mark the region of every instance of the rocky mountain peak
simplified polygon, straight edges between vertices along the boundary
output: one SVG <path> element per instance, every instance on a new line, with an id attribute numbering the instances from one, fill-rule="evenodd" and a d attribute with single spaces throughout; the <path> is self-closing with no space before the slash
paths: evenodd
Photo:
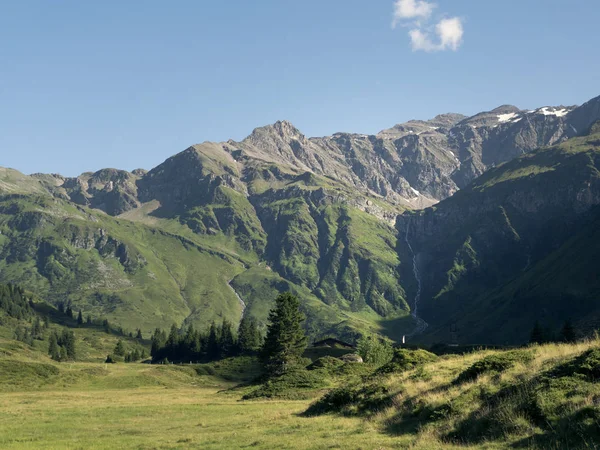
<path id="1" fill-rule="evenodd" d="M 305 141 L 306 137 L 290 122 L 285 120 L 283 121 L 278 121 L 273 124 L 254 129 L 250 136 L 249 136 L 243 141 L 261 142 L 259 141 L 270 140 L 284 141 L 288 142 L 292 140 Z"/>
<path id="2" fill-rule="evenodd" d="M 434 117 L 434 118 L 427 121 L 429 125 L 438 127 L 443 128 L 450 128 L 452 127 L 461 121 L 468 117 L 464 115 L 459 113 L 444 113 L 446 114 L 441 114 Z"/>
<path id="3" fill-rule="evenodd" d="M 498 107 L 489 112 L 492 113 L 501 114 L 514 113 L 518 113 L 522 110 L 521 109 L 513 105 L 502 105 Z"/>

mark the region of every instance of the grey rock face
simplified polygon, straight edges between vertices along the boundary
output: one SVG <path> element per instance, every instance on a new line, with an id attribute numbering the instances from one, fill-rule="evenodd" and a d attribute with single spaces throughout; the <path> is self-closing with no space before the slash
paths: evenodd
<path id="1" fill-rule="evenodd" d="M 327 137 L 307 138 L 289 122 L 283 121 L 256 129 L 242 142 L 206 143 L 193 146 L 169 159 L 151 171 L 136 170 L 132 173 L 111 168 L 73 178 L 40 175 L 40 180 L 57 196 L 116 215 L 138 207 L 145 202 L 158 199 L 163 208 L 180 211 L 190 206 L 209 202 L 216 186 L 226 186 L 247 197 L 256 191 L 256 180 L 270 182 L 292 182 L 299 176 L 306 173 L 325 177 L 362 197 L 375 196 L 394 206 L 420 210 L 449 197 L 489 169 L 538 148 L 555 144 L 575 136 L 586 134 L 593 123 L 600 119 L 600 96 L 579 107 L 544 107 L 529 111 L 506 105 L 468 117 L 454 113 L 441 114 L 428 121 L 413 120 L 382 131 L 376 135 L 337 133 Z"/>
<path id="2" fill-rule="evenodd" d="M 111 215 L 117 215 L 139 207 L 138 195 L 136 182 L 140 176 L 123 170 L 111 169 L 103 169 L 93 173 L 85 173 L 75 178 L 68 178 L 57 175 L 50 176 L 41 174 L 35 175 L 51 193 L 60 198 L 72 201 L 77 204 L 101 210 Z"/>

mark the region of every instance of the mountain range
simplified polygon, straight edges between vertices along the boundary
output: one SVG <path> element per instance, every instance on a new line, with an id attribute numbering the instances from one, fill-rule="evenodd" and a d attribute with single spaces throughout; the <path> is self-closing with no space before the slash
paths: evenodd
<path id="1" fill-rule="evenodd" d="M 54 303 L 67 302 L 88 314 L 105 317 L 126 328 L 148 331 L 175 323 L 206 324 L 224 318 L 237 322 L 244 313 L 264 324 L 277 292 L 289 290 L 301 297 L 308 332 L 313 338 L 331 336 L 354 340 L 359 333 L 378 332 L 399 340 L 403 334 L 422 342 L 523 343 L 536 319 L 552 329 L 569 317 L 583 330 L 594 328 L 600 318 L 600 265 L 594 259 L 600 247 L 600 126 L 600 100 L 599 96 L 580 106 L 559 106 L 525 110 L 507 105 L 469 117 L 449 112 L 427 121 L 414 120 L 371 135 L 336 133 L 329 137 L 307 138 L 287 120 L 256 129 L 242 142 L 201 143 L 178 153 L 150 171 L 105 169 L 71 178 L 53 174 L 24 175 L 12 169 L 0 169 L 0 282 L 16 282 Z"/>

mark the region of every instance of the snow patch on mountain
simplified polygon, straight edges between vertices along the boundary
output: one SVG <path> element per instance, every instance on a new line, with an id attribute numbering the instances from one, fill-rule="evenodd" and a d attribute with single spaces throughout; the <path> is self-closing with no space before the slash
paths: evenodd
<path id="1" fill-rule="evenodd" d="M 497 115 L 498 121 L 501 123 L 505 123 L 510 121 L 519 115 L 516 113 L 509 113 L 507 114 L 503 114 Z"/>
<path id="2" fill-rule="evenodd" d="M 545 116 L 550 116 L 563 117 L 567 115 L 570 111 L 569 109 L 563 108 L 562 109 L 547 107 L 543 107 L 534 111 L 534 113 L 541 114 Z"/>

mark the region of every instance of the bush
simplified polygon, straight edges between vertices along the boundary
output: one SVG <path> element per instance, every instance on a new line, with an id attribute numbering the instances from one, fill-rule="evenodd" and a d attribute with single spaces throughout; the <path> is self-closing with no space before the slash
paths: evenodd
<path id="1" fill-rule="evenodd" d="M 287 372 L 279 376 L 270 378 L 258 388 L 242 397 L 243 400 L 259 398 L 304 399 L 314 397 L 314 390 L 325 388 L 329 386 L 328 374 L 326 370 L 320 369 L 311 370 L 301 369 L 295 369 Z"/>
<path id="2" fill-rule="evenodd" d="M 422 349 L 414 350 L 400 349 L 396 349 L 393 357 L 391 361 L 380 368 L 378 372 L 381 373 L 385 373 L 402 372 L 414 369 L 427 363 L 436 361 L 439 358 L 434 354 Z"/>
<path id="3" fill-rule="evenodd" d="M 325 356 L 318 359 L 308 366 L 307 370 L 323 369 L 329 372 L 333 372 L 337 369 L 345 364 L 343 361 L 337 358 L 329 356 Z"/>
<path id="4" fill-rule="evenodd" d="M 391 405 L 391 396 L 388 389 L 384 386 L 376 382 L 366 385 L 346 386 L 331 390 L 307 409 L 304 415 L 311 416 L 329 413 L 340 413 L 348 415 L 353 415 L 375 413 L 384 408 Z"/>
<path id="5" fill-rule="evenodd" d="M 532 354 L 527 351 L 509 351 L 507 352 L 501 353 L 488 356 L 476 362 L 460 374 L 457 378 L 454 383 L 458 384 L 477 379 L 481 375 L 487 373 L 501 373 L 511 368 L 517 363 L 525 363 L 530 362 L 533 358 Z"/>
<path id="6" fill-rule="evenodd" d="M 552 375 L 559 376 L 565 376 L 582 375 L 592 381 L 600 380 L 600 349 L 596 349 L 592 349 L 585 352 L 570 362 L 556 368 Z"/>
<path id="7" fill-rule="evenodd" d="M 358 340 L 357 347 L 358 353 L 362 358 L 365 363 L 377 365 L 382 365 L 390 361 L 393 356 L 393 348 L 391 344 L 376 337 L 371 336 L 363 337 Z"/>

